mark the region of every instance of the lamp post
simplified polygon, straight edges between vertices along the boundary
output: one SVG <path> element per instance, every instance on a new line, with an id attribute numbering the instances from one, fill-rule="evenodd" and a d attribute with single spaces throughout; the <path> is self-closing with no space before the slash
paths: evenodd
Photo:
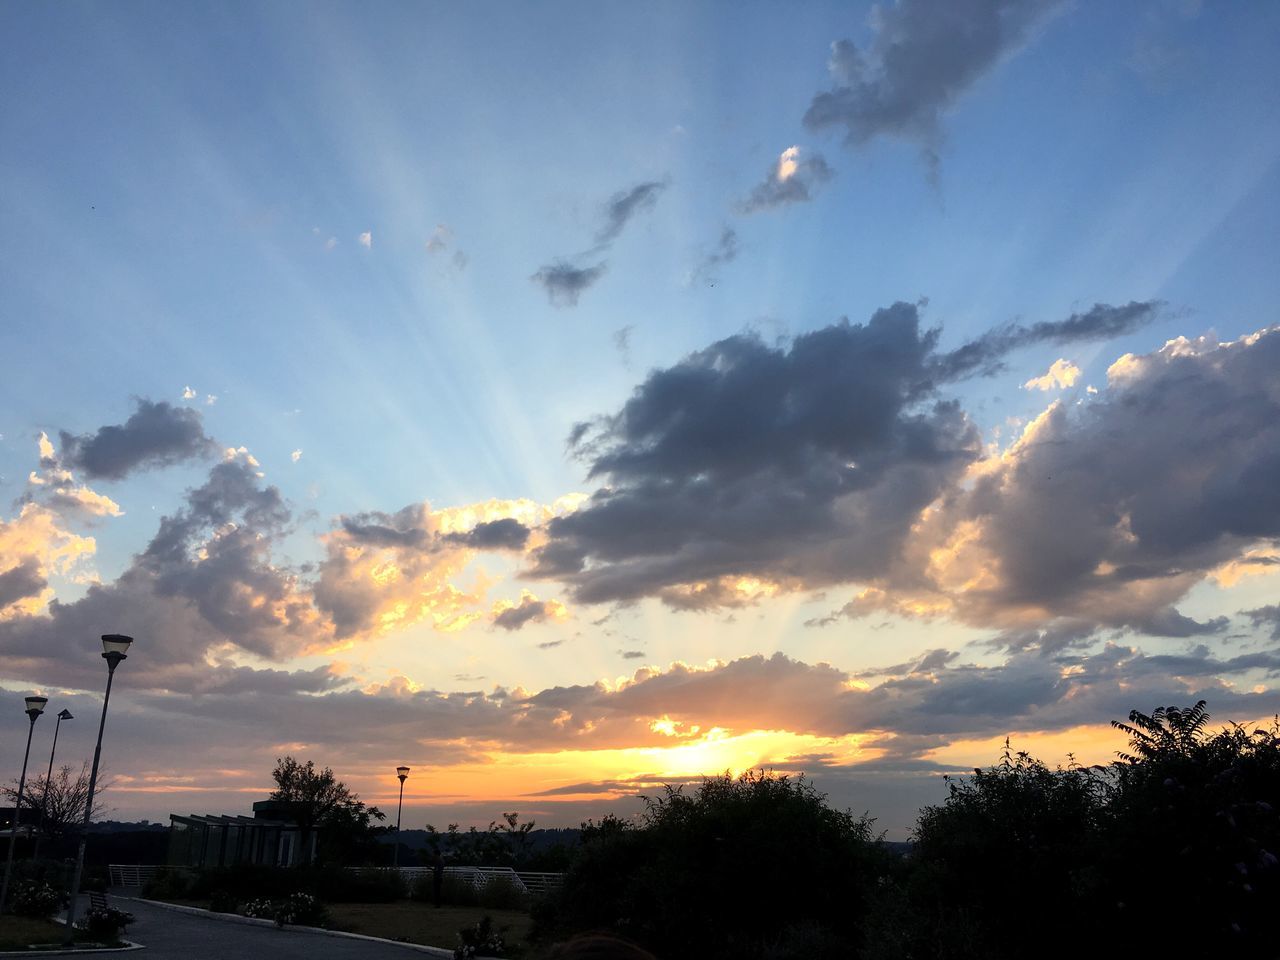
<path id="1" fill-rule="evenodd" d="M 43 822 L 47 815 L 48 795 L 60 723 L 64 720 L 74 719 L 73 715 L 65 707 L 56 716 L 55 733 L 51 750 L 49 764 L 42 798 L 40 816 L 38 821 L 33 859 L 39 860 L 39 849 L 42 837 Z"/>
<path id="2" fill-rule="evenodd" d="M 12 867 L 16 834 L 23 798 L 27 765 L 35 721 L 43 711 L 48 698 L 42 696 L 34 695 L 25 698 L 25 711 L 29 718 L 29 727 L 27 743 L 10 833 L 3 883 L 0 887 L 0 914 L 4 913 Z"/>
<path id="3" fill-rule="evenodd" d="M 127 658 L 127 651 L 133 641 L 129 636 L 109 634 L 101 637 L 103 649 L 101 656 L 108 662 L 108 678 L 86 800 L 86 806 L 71 889 L 66 924 L 66 943 L 72 943 L 79 890 L 82 877 L 87 835 L 90 823 L 100 757 L 102 741 L 114 672 L 121 661 Z"/>
<path id="4" fill-rule="evenodd" d="M 399 837 L 403 800 L 404 783 L 407 778 L 410 768 L 407 766 L 401 765 L 396 768 L 397 776 L 400 782 L 399 803 L 397 817 L 396 838 L 393 859 L 393 865 L 398 868 L 399 845 L 400 845 Z"/>

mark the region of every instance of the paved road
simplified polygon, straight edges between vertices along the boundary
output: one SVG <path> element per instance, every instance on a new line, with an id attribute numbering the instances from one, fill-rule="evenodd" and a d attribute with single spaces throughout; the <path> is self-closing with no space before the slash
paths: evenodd
<path id="1" fill-rule="evenodd" d="M 112 896 L 114 904 L 136 916 L 125 935 L 129 940 L 146 946 L 146 951 L 121 955 L 142 960 L 243 960 L 262 957 L 272 960 L 428 960 L 431 954 L 394 944 L 339 937 L 269 926 L 248 925 L 175 911 Z"/>

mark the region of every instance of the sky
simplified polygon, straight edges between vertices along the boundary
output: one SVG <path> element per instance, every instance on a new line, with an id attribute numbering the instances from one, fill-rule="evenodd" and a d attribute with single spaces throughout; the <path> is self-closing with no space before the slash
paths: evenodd
<path id="1" fill-rule="evenodd" d="M 32 740 L 32 770 L 48 762 L 54 712 L 67 707 L 58 763 L 91 756 L 106 675 L 98 635 L 136 638 L 115 678 L 103 752 L 113 816 L 164 821 L 169 813 L 246 813 L 284 754 L 329 766 L 367 801 L 395 810 L 397 764 L 408 764 L 403 825 L 485 823 L 510 810 L 547 827 L 635 811 L 660 785 L 757 767 L 807 776 L 839 807 L 870 813 L 893 840 L 907 837 L 918 808 L 946 797 L 945 777 L 995 761 L 1005 738 L 1051 763 L 1106 763 L 1123 744 L 1108 721 L 1205 698 L 1216 721 L 1254 722 L 1280 713 L 1280 287 L 1273 261 L 1280 202 L 1280 8 L 1270 4 L 899 0 L 895 3 L 4 4 L 0 32 L 18 40 L 0 62 L 0 700 L 12 713 L 0 760 L 17 777 L 25 743 L 24 695 L 51 698 Z"/>

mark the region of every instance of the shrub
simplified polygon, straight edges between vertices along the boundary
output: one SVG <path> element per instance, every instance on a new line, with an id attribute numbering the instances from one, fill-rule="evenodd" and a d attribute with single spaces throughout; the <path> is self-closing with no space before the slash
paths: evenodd
<path id="1" fill-rule="evenodd" d="M 267 919 L 274 919 L 276 915 L 276 905 L 274 901 L 266 898 L 250 899 L 244 903 L 242 910 L 243 915 L 250 918 Z"/>
<path id="2" fill-rule="evenodd" d="M 559 894 L 537 904 L 535 933 L 540 939 L 590 929 L 608 931 L 637 941 L 660 956 L 760 957 L 808 924 L 824 928 L 823 938 L 839 942 L 846 956 L 855 954 L 866 918 L 870 893 L 890 857 L 871 838 L 872 821 L 828 807 L 824 796 L 802 777 L 776 776 L 762 771 L 708 778 L 689 796 L 677 787 L 666 787 L 663 795 L 649 800 L 641 823 L 634 827 L 612 818 L 584 828 L 580 847 Z"/>
<path id="3" fill-rule="evenodd" d="M 494 929 L 492 919 L 486 914 L 477 924 L 461 929 L 458 934 L 459 944 L 454 951 L 455 960 L 468 960 L 481 957 L 505 957 L 505 943 L 500 931 Z"/>
<path id="4" fill-rule="evenodd" d="M 120 930 L 134 921 L 133 914 L 108 906 L 106 907 L 92 907 L 79 922 L 83 929 L 87 930 L 91 936 L 108 940 L 117 940 Z"/>
<path id="5" fill-rule="evenodd" d="M 43 881 L 27 881 L 18 886 L 12 900 L 11 910 L 19 916 L 41 918 L 48 917 L 60 908 L 63 898 L 61 894 Z"/>
<path id="6" fill-rule="evenodd" d="M 171 900 L 192 898 L 197 876 L 193 871 L 171 869 L 160 871 L 143 885 L 142 894 L 144 899 Z"/>
<path id="7" fill-rule="evenodd" d="M 480 904 L 480 893 L 471 883 L 458 877 L 446 874 L 443 880 L 441 894 L 442 903 L 453 906 L 475 906 Z M 433 882 L 430 873 L 417 875 L 413 881 L 410 891 L 410 896 L 412 900 L 429 903 L 433 902 Z"/>
<path id="8" fill-rule="evenodd" d="M 329 921 L 328 911 L 318 899 L 309 893 L 295 892 L 282 899 L 274 900 L 263 898 L 248 901 L 244 904 L 243 915 L 253 918 L 272 919 L 279 925 L 323 926 Z"/>

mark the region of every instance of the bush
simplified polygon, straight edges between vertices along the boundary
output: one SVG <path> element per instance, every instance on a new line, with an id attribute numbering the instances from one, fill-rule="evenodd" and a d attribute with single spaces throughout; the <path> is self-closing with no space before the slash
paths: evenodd
<path id="1" fill-rule="evenodd" d="M 42 881 L 27 881 L 18 885 L 11 903 L 12 912 L 22 917 L 44 918 L 56 913 L 63 903 L 63 895 Z"/>
<path id="2" fill-rule="evenodd" d="M 304 892 L 295 892 L 282 899 L 274 900 L 263 898 L 247 901 L 243 908 L 243 915 L 253 918 L 272 919 L 279 925 L 325 926 L 329 920 L 328 911 L 320 901 L 312 895 Z"/>
<path id="3" fill-rule="evenodd" d="M 486 914 L 477 924 L 461 929 L 458 934 L 459 945 L 454 951 L 454 960 L 468 960 L 481 957 L 505 957 L 505 942 L 500 932 L 494 929 L 492 919 Z"/>
<path id="4" fill-rule="evenodd" d="M 830 808 L 807 780 L 763 772 L 706 778 L 691 796 L 669 786 L 661 797 L 648 799 L 643 820 L 636 828 L 612 818 L 584 827 L 580 848 L 559 894 L 537 904 L 535 935 L 542 939 L 594 928 L 633 939 L 658 955 L 715 958 L 759 958 L 810 928 L 822 928 L 822 937 L 852 956 L 861 940 L 871 892 L 891 856 L 872 840 L 872 821 Z"/>
<path id="5" fill-rule="evenodd" d="M 134 921 L 133 914 L 108 906 L 106 907 L 92 907 L 79 922 L 82 928 L 88 931 L 91 936 L 110 941 L 117 939 L 121 930 Z"/>
<path id="6" fill-rule="evenodd" d="M 480 893 L 469 881 L 447 874 L 443 879 L 441 894 L 441 903 L 453 906 L 476 906 L 480 904 Z M 433 902 L 433 881 L 429 872 L 415 877 L 410 890 L 410 898 L 416 901 L 428 903 Z"/>
<path id="7" fill-rule="evenodd" d="M 142 898 L 147 899 L 165 900 L 188 899 L 193 898 L 193 891 L 198 878 L 195 872 L 187 869 L 169 869 L 160 871 L 142 886 Z"/>

